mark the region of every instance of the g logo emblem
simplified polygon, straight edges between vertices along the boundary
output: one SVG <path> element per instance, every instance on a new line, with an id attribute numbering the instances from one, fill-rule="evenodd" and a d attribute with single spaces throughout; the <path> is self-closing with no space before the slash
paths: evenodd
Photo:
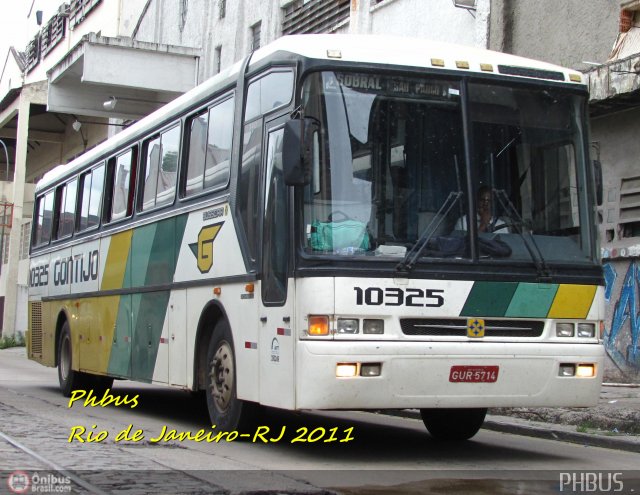
<path id="1" fill-rule="evenodd" d="M 223 222 L 217 224 L 206 226 L 201 229 L 198 235 L 197 243 L 193 243 L 189 245 L 196 258 L 199 271 L 204 274 L 209 272 L 213 264 L 213 243 L 219 232 L 223 224 Z"/>

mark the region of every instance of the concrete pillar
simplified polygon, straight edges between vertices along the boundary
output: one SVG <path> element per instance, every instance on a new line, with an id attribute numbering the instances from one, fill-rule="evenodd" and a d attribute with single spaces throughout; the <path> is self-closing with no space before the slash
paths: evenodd
<path id="1" fill-rule="evenodd" d="M 350 13 L 349 34 L 370 34 L 371 30 L 370 21 L 370 0 L 351 0 Z"/>
<path id="2" fill-rule="evenodd" d="M 2 324 L 2 336 L 14 336 L 17 310 L 18 286 L 18 270 L 24 199 L 24 194 L 27 154 L 27 144 L 31 101 L 34 93 L 29 87 L 24 87 L 21 93 L 18 108 L 18 122 L 16 138 L 15 169 L 13 181 L 13 201 L 14 205 L 12 226 L 9 238 L 8 264 L 6 266 L 6 271 L 3 275 L 5 279 L 6 287 L 4 306 L 4 314 Z"/>

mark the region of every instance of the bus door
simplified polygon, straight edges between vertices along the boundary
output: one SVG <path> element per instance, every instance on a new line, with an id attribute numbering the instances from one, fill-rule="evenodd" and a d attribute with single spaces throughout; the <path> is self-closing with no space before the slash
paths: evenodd
<path id="1" fill-rule="evenodd" d="M 282 160 L 283 127 L 289 116 L 283 116 L 265 123 L 264 156 L 265 164 L 263 204 L 263 224 L 260 292 L 261 292 L 259 349 L 260 353 L 260 400 L 262 404 L 288 408 L 294 407 L 294 348 L 295 336 L 291 326 L 293 320 L 293 289 L 289 277 L 289 268 L 291 233 L 289 213 L 289 188 L 284 184 Z"/>

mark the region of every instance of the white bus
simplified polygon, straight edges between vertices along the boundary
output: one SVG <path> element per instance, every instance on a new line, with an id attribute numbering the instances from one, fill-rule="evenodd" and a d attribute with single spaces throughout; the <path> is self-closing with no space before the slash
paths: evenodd
<path id="1" fill-rule="evenodd" d="M 261 405 L 291 410 L 418 408 L 431 435 L 447 439 L 468 439 L 479 430 L 488 407 L 595 405 L 603 375 L 602 321 L 604 317 L 603 286 L 596 229 L 597 178 L 588 157 L 587 89 L 579 73 L 544 63 L 493 52 L 411 39 L 369 36 L 307 35 L 281 38 L 71 162 L 48 173 L 37 185 L 31 249 L 28 357 L 48 366 L 57 366 L 62 393 L 85 387 L 109 387 L 115 377 L 205 391 L 211 423 L 221 430 L 240 430 L 250 425 Z"/>

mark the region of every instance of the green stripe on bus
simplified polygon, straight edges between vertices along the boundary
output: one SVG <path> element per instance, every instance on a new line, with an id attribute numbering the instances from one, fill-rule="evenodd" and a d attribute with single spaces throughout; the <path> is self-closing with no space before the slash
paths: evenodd
<path id="1" fill-rule="evenodd" d="M 170 295 L 170 291 L 159 291 L 122 297 L 120 302 L 116 335 L 130 335 L 128 345 L 113 346 L 110 362 L 110 372 L 119 376 L 128 376 L 134 379 L 147 382 L 152 382 L 159 344 Z M 187 214 L 167 219 L 135 229 L 131 243 L 130 258 L 125 275 L 123 285 L 126 289 L 173 282 L 179 252 L 187 222 Z M 128 321 L 128 315 L 133 315 L 132 321 Z"/>
<path id="2" fill-rule="evenodd" d="M 108 370 L 108 375 L 128 378 L 131 376 L 131 347 L 132 343 L 131 322 L 131 295 L 122 295 L 119 299 L 119 304 L 115 330 L 110 355 Z"/>
<path id="3" fill-rule="evenodd" d="M 518 282 L 475 282 L 469 294 L 462 310 L 459 316 L 472 316 L 485 317 L 489 316 L 500 317 L 504 316 L 518 286 Z"/>
<path id="4" fill-rule="evenodd" d="M 132 358 L 131 375 L 132 379 L 150 383 L 153 377 L 161 334 L 170 295 L 170 291 L 143 293 L 132 295 L 133 313 L 138 316 L 134 330 L 134 334 L 132 350 Z"/>
<path id="5" fill-rule="evenodd" d="M 506 317 L 537 318 L 546 318 L 558 289 L 558 284 L 519 283 L 518 287 L 514 294 L 511 302 L 505 314 Z"/>
<path id="6" fill-rule="evenodd" d="M 156 233 L 159 223 L 154 223 L 135 229 L 132 238 L 130 255 L 131 259 L 128 268 L 130 269 L 125 276 L 124 287 L 141 287 L 145 285 L 150 261 Z"/>

